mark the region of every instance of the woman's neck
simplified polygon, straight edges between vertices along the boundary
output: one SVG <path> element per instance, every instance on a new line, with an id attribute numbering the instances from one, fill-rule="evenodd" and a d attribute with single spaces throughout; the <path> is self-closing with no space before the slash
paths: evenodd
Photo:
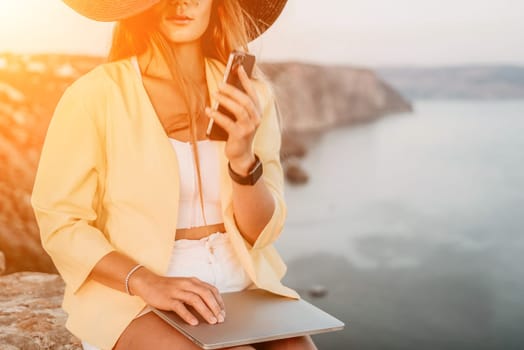
<path id="1" fill-rule="evenodd" d="M 180 67 L 183 67 L 187 75 L 195 82 L 205 82 L 204 57 L 200 43 L 190 43 L 186 44 L 180 44 L 171 46 L 171 48 L 175 54 Z M 163 79 L 170 80 L 172 79 L 171 74 L 166 61 L 160 51 L 158 47 L 152 47 L 137 58 L 143 73 L 152 76 Z"/>

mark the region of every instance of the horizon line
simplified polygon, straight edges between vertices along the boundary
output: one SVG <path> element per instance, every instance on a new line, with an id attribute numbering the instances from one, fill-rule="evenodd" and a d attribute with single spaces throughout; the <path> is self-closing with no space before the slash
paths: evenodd
<path id="1" fill-rule="evenodd" d="M 520 62 L 506 61 L 459 62 L 427 63 L 399 63 L 367 64 L 360 62 L 323 62 L 320 60 L 293 58 L 284 59 L 274 58 L 267 58 L 259 63 L 296 63 L 317 65 L 326 66 L 347 66 L 376 69 L 420 69 L 443 68 L 470 68 L 474 67 L 479 68 L 505 67 L 524 68 L 524 63 Z M 68 52 L 58 51 L 26 51 L 0 50 L 0 56 L 12 55 L 17 56 L 71 56 L 97 58 L 106 58 L 106 55 L 86 52 L 80 52 L 72 51 Z"/>

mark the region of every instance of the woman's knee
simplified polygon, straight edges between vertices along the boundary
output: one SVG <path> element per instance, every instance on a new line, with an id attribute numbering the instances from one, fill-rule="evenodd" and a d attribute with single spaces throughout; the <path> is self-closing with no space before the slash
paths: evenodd
<path id="1" fill-rule="evenodd" d="M 150 312 L 133 320 L 123 333 L 112 350 L 147 350 L 151 349 L 160 350 L 171 350 L 174 348 L 180 348 L 190 350 L 200 350 L 201 348 L 197 346 L 186 337 L 158 317 L 154 313 Z"/>

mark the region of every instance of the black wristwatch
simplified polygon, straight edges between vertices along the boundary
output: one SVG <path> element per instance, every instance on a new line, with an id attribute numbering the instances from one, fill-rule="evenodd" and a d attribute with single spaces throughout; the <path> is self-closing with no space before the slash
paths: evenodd
<path id="1" fill-rule="evenodd" d="M 263 172 L 263 167 L 261 162 L 257 155 L 255 155 L 255 164 L 251 168 L 246 176 L 243 176 L 235 172 L 231 167 L 230 163 L 228 163 L 228 168 L 229 174 L 232 180 L 241 185 L 254 185 L 258 180 L 261 176 Z"/>

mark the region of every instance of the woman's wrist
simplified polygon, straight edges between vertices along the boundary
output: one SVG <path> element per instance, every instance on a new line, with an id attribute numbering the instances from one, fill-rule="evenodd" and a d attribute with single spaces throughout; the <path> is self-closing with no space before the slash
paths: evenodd
<path id="1" fill-rule="evenodd" d="M 132 292 L 130 290 L 129 285 L 129 281 L 131 277 L 138 269 L 143 268 L 143 265 L 139 264 L 138 264 L 129 270 L 124 280 L 125 290 L 127 294 L 133 296 Z"/>
<path id="2" fill-rule="evenodd" d="M 144 294 L 146 294 L 146 288 L 153 283 L 152 280 L 156 275 L 144 267 L 142 266 L 129 276 L 127 283 L 127 286 L 129 294 L 138 296 L 143 297 Z"/>
<path id="3" fill-rule="evenodd" d="M 243 158 L 242 158 L 230 160 L 229 163 L 232 170 L 236 173 L 243 176 L 247 175 L 255 163 L 256 161 L 255 155 L 253 153 Z"/>

